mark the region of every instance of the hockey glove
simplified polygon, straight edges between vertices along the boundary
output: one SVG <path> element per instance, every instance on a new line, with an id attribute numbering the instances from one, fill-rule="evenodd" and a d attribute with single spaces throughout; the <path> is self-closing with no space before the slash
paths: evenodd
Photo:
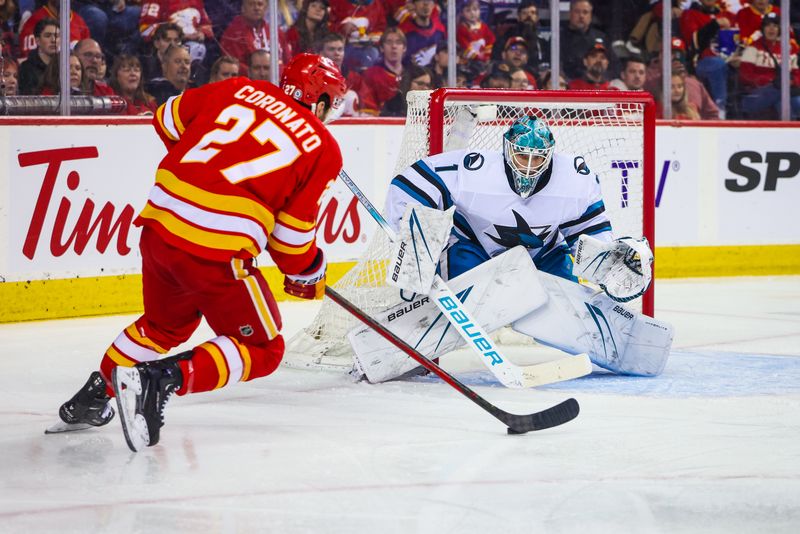
<path id="1" fill-rule="evenodd" d="M 300 298 L 311 300 L 321 299 L 324 295 L 325 283 L 325 276 L 327 264 L 323 251 L 318 249 L 316 257 L 309 268 L 299 274 L 289 275 L 285 275 L 284 284 L 284 291 L 288 294 Z"/>
<path id="2" fill-rule="evenodd" d="M 610 242 L 604 242 L 586 235 L 581 235 L 576 250 L 573 274 L 597 284 L 607 293 L 610 298 L 618 302 L 627 302 L 641 296 L 651 284 L 653 256 L 646 238 L 636 239 L 626 237 Z"/>

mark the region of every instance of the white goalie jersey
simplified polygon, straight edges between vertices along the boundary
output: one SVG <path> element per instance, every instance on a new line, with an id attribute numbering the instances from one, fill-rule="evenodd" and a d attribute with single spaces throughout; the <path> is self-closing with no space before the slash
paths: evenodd
<path id="1" fill-rule="evenodd" d="M 469 243 L 488 259 L 518 245 L 525 246 L 539 270 L 574 280 L 571 255 L 581 233 L 605 241 L 612 241 L 612 226 L 606 214 L 598 178 L 589 168 L 582 156 L 555 153 L 550 166 L 541 178 L 534 194 L 526 199 L 521 198 L 510 186 L 502 153 L 491 151 L 475 151 L 467 149 L 448 152 L 419 160 L 396 176 L 391 183 L 384 212 L 388 221 L 396 228 L 409 202 L 445 210 L 455 205 L 454 226 L 448 245 Z"/>

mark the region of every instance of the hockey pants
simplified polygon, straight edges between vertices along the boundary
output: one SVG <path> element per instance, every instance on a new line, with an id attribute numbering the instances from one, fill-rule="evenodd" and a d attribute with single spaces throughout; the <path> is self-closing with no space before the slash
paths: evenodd
<path id="1" fill-rule="evenodd" d="M 246 381 L 265 376 L 275 371 L 284 354 L 284 341 L 279 332 L 282 325 L 277 305 L 264 277 L 250 260 L 233 259 L 228 263 L 210 261 L 187 253 L 164 242 L 156 232 L 144 227 L 140 242 L 144 306 L 144 314 L 120 334 L 106 352 L 101 363 L 101 371 L 108 384 L 114 366 L 132 366 L 140 362 L 158 359 L 190 338 L 204 316 L 217 337 L 193 348 L 191 358 L 179 362 L 185 379 L 179 394 L 213 390 L 237 381 Z"/>

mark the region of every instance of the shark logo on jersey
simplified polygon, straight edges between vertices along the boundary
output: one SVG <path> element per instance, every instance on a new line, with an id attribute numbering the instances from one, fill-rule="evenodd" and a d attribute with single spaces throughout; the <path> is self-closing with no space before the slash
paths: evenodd
<path id="1" fill-rule="evenodd" d="M 584 158 L 581 156 L 576 156 L 574 160 L 574 165 L 576 172 L 582 175 L 589 175 L 591 171 L 586 163 Z"/>
<path id="2" fill-rule="evenodd" d="M 513 209 L 512 212 L 515 218 L 516 226 L 511 226 L 493 225 L 499 237 L 495 237 L 490 234 L 486 233 L 486 235 L 498 244 L 509 249 L 517 245 L 521 245 L 528 249 L 534 249 L 541 248 L 549 235 L 549 225 L 534 227 L 529 226 L 523 217 Z M 539 230 L 535 234 L 534 230 Z"/>
<path id="3" fill-rule="evenodd" d="M 484 156 L 479 153 L 475 152 L 471 152 L 465 156 L 463 163 L 465 168 L 468 170 L 474 171 L 480 169 L 483 165 L 485 160 Z"/>

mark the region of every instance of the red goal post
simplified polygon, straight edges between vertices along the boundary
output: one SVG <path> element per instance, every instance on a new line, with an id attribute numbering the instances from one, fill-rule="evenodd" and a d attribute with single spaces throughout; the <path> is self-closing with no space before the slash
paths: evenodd
<path id="1" fill-rule="evenodd" d="M 554 131 L 556 139 L 556 150 L 559 150 L 559 129 L 621 128 L 638 130 L 640 137 L 628 140 L 634 145 L 640 145 L 637 173 L 630 172 L 638 160 L 627 159 L 628 165 L 615 164 L 611 158 L 611 168 L 596 165 L 587 155 L 588 166 L 597 174 L 619 171 L 620 189 L 632 186 L 630 179 L 641 179 L 641 198 L 634 200 L 641 205 L 641 232 L 633 232 L 647 237 L 653 250 L 655 249 L 655 104 L 652 96 L 647 92 L 617 91 L 531 91 L 442 88 L 431 92 L 427 109 L 429 141 L 427 155 L 437 154 L 444 151 L 448 126 L 453 122 L 452 115 L 448 110 L 460 106 L 494 105 L 512 107 L 521 112 L 531 112 L 546 119 Z M 500 113 L 485 123 L 494 128 L 492 134 L 508 127 L 518 113 Z M 652 316 L 654 312 L 654 283 L 640 300 L 643 313 Z M 609 209 L 616 236 L 628 235 L 619 231 L 633 229 L 616 225 L 611 214 L 619 210 Z M 409 97 L 409 116 L 405 127 L 409 128 L 414 120 L 411 99 Z M 483 148 L 480 135 L 475 148 Z M 589 153 L 596 151 L 596 147 L 588 146 Z"/>

